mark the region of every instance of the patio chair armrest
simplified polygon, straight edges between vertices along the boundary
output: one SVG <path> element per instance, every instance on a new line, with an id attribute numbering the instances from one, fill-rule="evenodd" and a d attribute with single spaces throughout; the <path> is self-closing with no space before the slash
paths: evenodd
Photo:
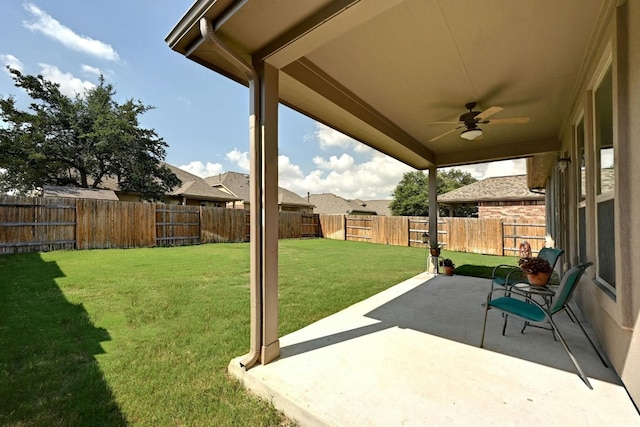
<path id="1" fill-rule="evenodd" d="M 527 283 L 527 281 L 524 275 L 524 274 L 520 268 L 516 269 L 518 270 L 513 270 L 508 273 L 505 278 L 505 285 L 504 283 L 505 288 L 509 289 L 510 290 L 515 284 L 520 283 Z M 515 277 L 513 279 L 513 283 L 510 283 L 510 280 L 515 273 Z M 516 276 L 518 275 L 522 275 L 521 280 Z"/>
<path id="2" fill-rule="evenodd" d="M 520 268 L 521 267 L 512 265 L 506 264 L 502 264 L 495 266 L 492 271 L 491 277 L 492 279 L 496 277 L 496 273 L 499 269 L 503 269 L 510 270 L 510 272 L 514 271 L 515 270 L 520 270 Z"/>

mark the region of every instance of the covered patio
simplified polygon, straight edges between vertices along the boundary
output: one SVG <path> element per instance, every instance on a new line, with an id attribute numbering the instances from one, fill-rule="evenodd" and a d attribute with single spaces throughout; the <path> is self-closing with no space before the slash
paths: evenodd
<path id="1" fill-rule="evenodd" d="M 393 404 L 403 405 L 450 420 L 469 411 L 475 424 L 486 417 L 505 423 L 570 414 L 573 425 L 577 413 L 587 425 L 605 413 L 626 418 L 626 410 L 617 411 L 624 389 L 593 365 L 586 374 L 601 380 L 591 392 L 566 365 L 562 349 L 534 353 L 518 340 L 533 340 L 534 334 L 506 339 L 489 334 L 486 351 L 476 347 L 478 297 L 463 310 L 460 303 L 471 297 L 456 280 L 456 296 L 412 299 L 406 309 L 391 311 L 392 300 L 371 306 L 350 322 L 335 320 L 353 312 L 354 308 L 289 336 L 278 336 L 278 105 L 285 105 L 416 169 L 429 171 L 429 217 L 437 217 L 436 176 L 438 168 L 508 159 L 527 158 L 527 187 L 545 193 L 547 233 L 565 253 L 556 269 L 559 275 L 576 265 L 593 262 L 576 293 L 576 302 L 636 404 L 640 399 L 640 244 L 640 198 L 635 185 L 640 179 L 640 2 L 628 0 L 483 0 L 197 0 L 165 38 L 170 48 L 195 62 L 248 87 L 250 103 L 249 120 L 251 247 L 251 330 L 248 354 L 232 362 L 230 369 L 248 379 L 262 376 L 264 382 L 293 389 L 277 396 L 308 396 L 301 402 L 326 418 L 342 412 L 328 403 L 347 404 L 348 412 L 383 419 L 375 404 L 404 389 L 404 396 Z M 436 290 L 441 277 L 428 283 L 407 291 Z M 437 243 L 437 221 L 429 221 L 431 245 Z M 293 372 L 308 384 L 285 385 Z M 360 393 L 371 393 L 371 400 L 356 400 Z M 325 379 L 326 389 L 315 385 L 313 379 Z M 410 307 L 425 303 L 436 307 Z M 348 352 L 332 354 L 345 346 Z M 340 342 L 323 347 L 334 338 Z"/>
<path id="2" fill-rule="evenodd" d="M 276 361 L 246 371 L 240 368 L 239 360 L 232 360 L 228 368 L 246 387 L 271 402 L 287 416 L 303 425 L 342 426 L 400 426 L 449 425 L 453 426 L 616 425 L 640 425 L 640 419 L 632 402 L 613 369 L 604 367 L 580 330 L 564 313 L 559 316 L 557 324 L 595 389 L 590 390 L 581 380 L 561 344 L 553 339 L 551 332 L 529 327 L 523 336 L 520 332 L 522 321 L 511 319 L 505 336 L 501 336 L 502 318 L 498 312 L 489 312 L 485 349 L 479 348 L 484 309 L 482 305 L 490 285 L 489 280 L 462 276 L 434 276 L 424 273 L 280 339 L 281 355 Z"/>

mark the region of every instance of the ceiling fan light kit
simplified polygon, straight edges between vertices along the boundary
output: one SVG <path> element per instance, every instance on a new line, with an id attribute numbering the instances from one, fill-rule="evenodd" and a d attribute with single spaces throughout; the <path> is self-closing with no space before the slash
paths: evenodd
<path id="1" fill-rule="evenodd" d="M 479 137 L 482 136 L 483 132 L 480 128 L 475 128 L 473 129 L 467 129 L 462 132 L 461 131 L 460 137 L 469 141 L 474 140 Z"/>

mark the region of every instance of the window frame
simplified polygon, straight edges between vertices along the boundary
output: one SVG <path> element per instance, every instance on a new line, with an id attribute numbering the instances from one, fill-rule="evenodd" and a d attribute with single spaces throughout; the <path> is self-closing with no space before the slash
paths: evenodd
<path id="1" fill-rule="evenodd" d="M 615 255 L 616 239 L 615 230 L 609 239 L 613 239 L 613 284 L 601 276 L 602 264 L 600 253 L 602 241 L 597 237 L 601 234 L 598 208 L 604 203 L 613 201 L 614 205 L 613 219 L 615 222 L 615 180 L 617 141 L 615 114 L 617 99 L 615 89 L 616 72 L 613 63 L 613 58 L 610 50 L 604 54 L 598 69 L 597 76 L 589 92 L 589 107 L 591 111 L 591 119 L 589 136 L 585 132 L 585 152 L 588 148 L 592 158 L 586 165 L 586 174 L 592 173 L 591 186 L 587 177 L 587 195 L 585 203 L 587 222 L 589 217 L 593 218 L 594 227 L 593 244 L 595 259 L 595 283 L 607 294 L 615 300 L 616 296 L 616 278 Z M 608 73 L 611 73 L 611 88 L 612 142 L 614 183 L 610 191 L 602 192 L 601 167 L 601 149 L 598 139 L 596 100 L 597 91 Z M 593 202 L 592 214 L 589 215 L 588 201 L 591 195 Z"/>

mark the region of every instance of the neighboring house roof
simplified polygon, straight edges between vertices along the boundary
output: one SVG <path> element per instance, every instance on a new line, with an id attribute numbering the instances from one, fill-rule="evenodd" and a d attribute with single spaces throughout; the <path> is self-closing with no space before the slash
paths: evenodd
<path id="1" fill-rule="evenodd" d="M 493 177 L 482 180 L 451 191 L 438 196 L 438 203 L 444 204 L 461 203 L 474 203 L 486 201 L 511 201 L 534 200 L 545 200 L 544 194 L 536 193 L 529 190 L 526 175 L 517 175 L 515 176 Z"/>
<path id="2" fill-rule="evenodd" d="M 391 216 L 391 211 L 389 207 L 392 200 L 367 200 L 365 201 L 367 209 L 368 208 L 376 211 L 378 215 L 383 216 Z"/>
<path id="3" fill-rule="evenodd" d="M 375 215 L 379 214 L 376 210 L 368 205 L 368 202 L 357 199 L 351 200 L 346 199 L 331 193 L 324 193 L 320 194 L 311 194 L 308 199 L 316 206 L 313 213 L 330 214 L 362 214 Z"/>
<path id="4" fill-rule="evenodd" d="M 223 191 L 236 196 L 248 204 L 250 197 L 250 178 L 248 174 L 233 172 L 226 172 L 221 174 L 205 178 L 204 181 L 208 184 Z M 279 205 L 299 206 L 313 207 L 313 203 L 309 202 L 304 198 L 295 193 L 278 186 L 278 201 Z"/>
<path id="5" fill-rule="evenodd" d="M 99 189 L 75 187 L 63 186 L 44 186 L 42 190 L 42 197 L 53 197 L 72 198 L 87 199 L 110 200 L 118 201 L 119 200 L 114 191 L 105 189 Z"/>
<path id="6" fill-rule="evenodd" d="M 240 199 L 216 188 L 213 188 L 205 182 L 203 178 L 197 176 L 165 162 L 164 166 L 168 167 L 180 180 L 181 184 L 165 194 L 168 196 L 179 197 L 185 197 L 191 199 L 228 202 L 241 200 Z M 121 191 L 115 177 L 107 177 L 101 182 L 101 187 L 118 192 Z"/>
<path id="7" fill-rule="evenodd" d="M 297 206 L 313 207 L 313 204 L 308 201 L 304 198 L 293 192 L 289 190 L 279 187 L 278 190 L 278 202 L 280 205 Z"/>
<path id="8" fill-rule="evenodd" d="M 241 200 L 248 202 L 250 198 L 249 175 L 235 172 L 225 172 L 225 173 L 204 178 L 204 181 L 209 185 L 220 189 L 228 193 L 236 196 Z"/>
<path id="9" fill-rule="evenodd" d="M 202 178 L 169 164 L 164 164 L 182 181 L 181 185 L 172 189 L 173 190 L 166 195 L 185 197 L 196 199 L 226 201 L 235 201 L 242 200 L 237 197 L 229 194 L 217 188 L 211 186 Z"/>

